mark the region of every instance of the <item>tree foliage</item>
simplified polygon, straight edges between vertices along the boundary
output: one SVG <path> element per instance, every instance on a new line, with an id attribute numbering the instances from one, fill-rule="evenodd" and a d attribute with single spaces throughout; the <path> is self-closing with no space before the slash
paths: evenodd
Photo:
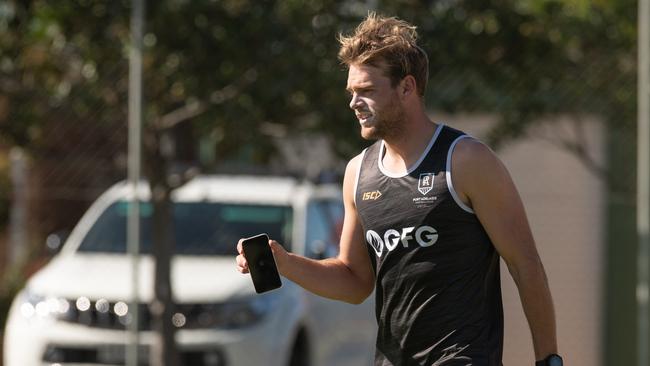
<path id="1" fill-rule="evenodd" d="M 339 121 L 351 120 L 342 95 L 344 75 L 336 60 L 336 44 L 334 37 L 342 21 L 336 2 L 318 1 L 221 1 L 163 1 L 148 3 L 144 58 L 145 118 L 147 125 L 170 127 L 190 120 L 195 127 L 195 138 L 212 135 L 219 157 L 250 151 L 249 159 L 265 161 L 272 147 L 268 137 L 283 137 L 294 131 L 330 131 L 341 138 L 355 131 Z M 5 4 L 1 19 L 3 30 L 0 38 L 3 111 L 0 126 L 5 142 L 25 146 L 35 151 L 47 144 L 46 128 L 48 120 L 65 118 L 95 129 L 126 120 L 127 64 L 125 59 L 128 42 L 128 2 L 78 1 L 36 1 Z"/>
<path id="2" fill-rule="evenodd" d="M 361 145 L 343 93 L 345 72 L 336 59 L 336 33 L 349 30 L 369 10 L 362 2 L 310 1 L 253 1 L 247 0 L 195 1 L 171 0 L 148 3 L 145 45 L 146 122 L 150 124 L 161 123 L 169 126 L 189 120 L 196 126 L 195 137 L 212 135 L 219 157 L 249 151 L 248 158 L 263 160 L 272 149 L 268 137 L 282 137 L 297 131 L 316 131 L 328 133 L 338 141 L 337 148 L 348 155 Z M 635 3 L 630 0 L 589 2 L 578 0 L 475 1 L 471 0 L 421 1 L 379 1 L 377 11 L 398 16 L 417 24 L 421 39 L 431 59 L 431 77 L 427 100 L 432 108 L 453 112 L 464 111 L 495 112 L 504 117 L 492 135 L 495 141 L 519 135 L 541 115 L 568 113 L 604 115 L 617 124 L 630 124 L 634 110 L 635 46 Z M 128 1 L 47 1 L 6 2 L 0 11 L 1 128 L 3 139 L 29 147 L 45 144 L 44 125 L 50 120 L 64 116 L 90 128 L 101 128 L 101 122 L 124 121 L 127 80 L 126 47 L 128 43 Z"/>
<path id="3" fill-rule="evenodd" d="M 636 58 L 636 2 L 628 0 L 591 2 L 578 0 L 570 1 L 549 0 L 497 1 L 489 2 L 466 0 L 425 2 L 409 1 L 385 1 L 387 13 L 398 13 L 420 25 L 419 30 L 432 61 L 429 100 L 431 106 L 453 112 L 462 111 L 493 112 L 503 117 L 492 134 L 493 141 L 498 142 L 520 135 L 532 123 L 547 115 L 561 114 L 602 116 L 615 127 L 634 125 Z"/>

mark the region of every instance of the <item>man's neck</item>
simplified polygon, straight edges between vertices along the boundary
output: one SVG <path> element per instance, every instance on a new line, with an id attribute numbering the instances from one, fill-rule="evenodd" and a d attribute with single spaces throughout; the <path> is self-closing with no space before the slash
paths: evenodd
<path id="1" fill-rule="evenodd" d="M 384 139 L 386 153 L 383 159 L 384 166 L 392 172 L 400 172 L 407 171 L 411 166 L 417 162 L 428 145 L 437 127 L 425 114 L 421 114 L 418 118 L 407 120 L 401 134 Z"/>

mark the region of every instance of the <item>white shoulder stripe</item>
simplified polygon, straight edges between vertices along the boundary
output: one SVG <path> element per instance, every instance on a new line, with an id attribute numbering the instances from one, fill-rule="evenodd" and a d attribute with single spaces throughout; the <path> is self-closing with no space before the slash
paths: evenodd
<path id="1" fill-rule="evenodd" d="M 356 174 L 353 193 L 353 199 L 355 206 L 357 205 L 356 200 L 358 185 L 359 180 L 361 171 L 361 168 L 367 149 L 368 148 L 364 149 L 360 155 L 360 157 L 358 165 L 356 170 Z"/>
<path id="2" fill-rule="evenodd" d="M 474 215 L 474 211 L 463 202 L 459 197 L 453 186 L 451 170 L 451 162 L 453 151 L 457 143 L 464 138 L 472 138 L 471 136 L 465 135 L 461 135 L 454 140 L 450 146 L 447 154 L 446 165 L 446 176 L 447 186 L 454 200 L 459 207 L 465 211 Z"/>

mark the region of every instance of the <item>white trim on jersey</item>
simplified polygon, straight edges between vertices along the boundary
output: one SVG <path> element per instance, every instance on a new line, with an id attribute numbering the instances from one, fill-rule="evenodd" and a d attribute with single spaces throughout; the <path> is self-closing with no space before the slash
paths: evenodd
<path id="1" fill-rule="evenodd" d="M 472 138 L 471 136 L 465 135 L 461 135 L 454 140 L 450 146 L 447 154 L 446 167 L 446 180 L 448 188 L 454 200 L 459 207 L 465 211 L 474 215 L 474 211 L 463 202 L 458 195 L 453 186 L 452 178 L 451 173 L 451 162 L 453 151 L 456 145 L 461 139 L 466 138 Z"/>
<path id="2" fill-rule="evenodd" d="M 385 142 L 382 140 L 380 144 L 380 148 L 378 156 L 378 166 L 381 172 L 385 175 L 391 178 L 400 178 L 404 177 L 408 175 L 417 169 L 424 160 L 435 143 L 444 126 L 441 122 L 438 126 L 434 134 L 427 147 L 422 154 L 416 163 L 409 168 L 405 173 L 392 173 L 385 168 L 383 164 L 383 157 L 385 153 Z"/>
<path id="3" fill-rule="evenodd" d="M 353 193 L 353 201 L 355 205 L 355 208 L 357 205 L 356 200 L 358 185 L 361 169 L 367 148 L 365 149 L 364 149 L 360 155 L 359 163 L 356 170 L 356 174 Z"/>

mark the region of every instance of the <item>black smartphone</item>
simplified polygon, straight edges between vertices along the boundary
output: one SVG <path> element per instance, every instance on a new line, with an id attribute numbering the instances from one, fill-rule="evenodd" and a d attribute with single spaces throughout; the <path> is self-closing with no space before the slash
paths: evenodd
<path id="1" fill-rule="evenodd" d="M 278 288 L 282 286 L 281 280 L 269 243 L 269 239 L 267 234 L 261 234 L 244 239 L 242 243 L 242 248 L 246 259 L 248 263 L 249 270 L 255 289 L 257 293 L 263 293 Z"/>

